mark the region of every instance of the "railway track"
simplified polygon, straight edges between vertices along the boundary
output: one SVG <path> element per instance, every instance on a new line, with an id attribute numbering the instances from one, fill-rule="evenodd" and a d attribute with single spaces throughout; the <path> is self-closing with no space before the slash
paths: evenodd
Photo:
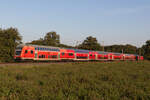
<path id="1" fill-rule="evenodd" d="M 74 61 L 76 62 L 72 61 L 67 61 L 69 62 L 65 61 L 54 61 L 56 62 L 52 61 L 54 62 L 19 62 L 5 63 L 0 63 L 0 66 L 9 66 L 18 65 L 16 66 L 23 65 L 42 65 L 55 64 L 62 64 L 69 63 L 67 64 L 72 63 L 77 63 L 75 64 L 80 63 L 82 62 L 83 63 L 96 63 L 94 62 L 99 63 L 101 62 L 102 63 L 106 62 L 104 63 L 108 63 L 109 62 L 101 61 Z"/>
<path id="2" fill-rule="evenodd" d="M 17 65 L 17 66 L 22 65 L 42 65 L 51 64 L 55 64 L 68 63 L 72 63 L 70 62 L 15 62 L 13 63 L 0 63 L 0 66 L 4 66 Z"/>

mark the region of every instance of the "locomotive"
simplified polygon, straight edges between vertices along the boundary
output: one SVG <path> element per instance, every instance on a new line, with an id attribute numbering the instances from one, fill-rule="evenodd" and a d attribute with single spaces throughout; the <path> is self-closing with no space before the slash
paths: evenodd
<path id="1" fill-rule="evenodd" d="M 67 48 L 63 48 L 48 46 L 33 45 L 27 44 L 21 44 L 23 45 L 19 45 L 16 47 L 14 59 L 17 60 L 25 60 L 42 61 L 60 61 L 64 60 L 68 61 L 72 60 L 70 61 L 113 61 L 117 60 L 122 61 L 129 60 L 133 61 L 138 60 L 144 60 L 143 56 L 140 56 L 136 54 L 132 54 L 116 53 L 112 52 L 96 51 L 89 50 L 77 49 Z"/>

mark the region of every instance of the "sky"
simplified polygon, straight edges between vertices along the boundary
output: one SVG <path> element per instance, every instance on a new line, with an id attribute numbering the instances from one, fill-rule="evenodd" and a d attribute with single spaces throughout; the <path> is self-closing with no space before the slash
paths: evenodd
<path id="1" fill-rule="evenodd" d="M 61 43 L 71 45 L 75 45 L 82 42 L 85 38 L 89 36 L 93 36 L 97 38 L 99 43 L 102 44 L 104 40 L 104 45 L 123 44 L 131 44 L 139 47 L 143 45 L 145 41 L 150 39 L 150 0 L 0 0 L 0 27 L 5 28 L 14 27 L 18 29 L 20 33 L 23 38 L 23 42 L 29 42 L 33 40 L 39 39 L 40 37 L 44 37 L 45 33 L 52 31 L 56 31 L 60 36 Z"/>

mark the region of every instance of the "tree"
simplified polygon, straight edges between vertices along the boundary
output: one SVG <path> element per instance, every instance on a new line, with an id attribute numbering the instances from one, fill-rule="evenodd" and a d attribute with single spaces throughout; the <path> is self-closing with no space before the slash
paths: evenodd
<path id="1" fill-rule="evenodd" d="M 144 57 L 148 59 L 149 61 L 150 59 L 150 40 L 147 40 L 146 43 L 147 44 L 142 46 L 144 47 L 142 47 L 144 50 Z"/>
<path id="2" fill-rule="evenodd" d="M 79 49 L 94 50 L 100 50 L 101 48 L 101 47 L 96 38 L 91 36 L 87 37 L 83 42 L 83 43 L 78 46 Z"/>
<path id="3" fill-rule="evenodd" d="M 54 46 L 58 46 L 60 43 L 60 39 L 59 35 L 55 32 L 54 31 L 52 32 L 48 32 L 44 38 L 44 43 L 45 45 Z"/>
<path id="4" fill-rule="evenodd" d="M 46 33 L 47 34 L 43 37 L 45 38 L 41 38 L 37 40 L 33 40 L 32 42 L 28 43 L 29 44 L 41 45 L 54 46 L 59 46 L 60 42 L 60 38 L 58 34 L 55 32 L 50 32 Z"/>
<path id="5" fill-rule="evenodd" d="M 37 40 L 33 40 L 32 42 L 26 44 L 40 45 L 44 45 L 44 40 L 45 39 L 41 38 Z"/>
<path id="6" fill-rule="evenodd" d="M 117 45 L 105 46 L 105 51 L 112 52 L 116 52 L 121 53 L 124 52 L 122 53 L 136 54 L 137 52 L 137 47 L 129 44 L 125 44 L 127 45 Z"/>
<path id="7" fill-rule="evenodd" d="M 15 28 L 10 28 L 6 29 L 0 29 L 0 61 L 6 62 L 14 60 L 13 59 L 14 54 L 15 50 L 15 47 L 19 44 L 20 44 L 22 39 L 17 29 Z"/>

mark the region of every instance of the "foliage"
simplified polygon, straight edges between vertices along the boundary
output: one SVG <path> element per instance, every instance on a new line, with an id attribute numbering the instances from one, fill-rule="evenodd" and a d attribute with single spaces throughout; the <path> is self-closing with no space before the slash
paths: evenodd
<path id="1" fill-rule="evenodd" d="M 70 46 L 65 44 L 59 44 L 58 47 L 63 48 L 76 48 L 74 46 Z"/>
<path id="2" fill-rule="evenodd" d="M 44 40 L 45 39 L 41 38 L 37 40 L 34 40 L 30 43 L 26 43 L 29 44 L 40 45 L 44 45 Z"/>
<path id="3" fill-rule="evenodd" d="M 150 60 L 150 40 L 147 40 L 145 45 L 143 45 L 142 49 L 144 50 L 144 54 L 145 58 L 148 58 L 146 59 Z"/>
<path id="4" fill-rule="evenodd" d="M 6 29 L 0 29 L 0 61 L 5 62 L 12 61 L 13 59 L 14 53 L 15 51 L 15 47 L 19 44 L 21 43 L 21 37 L 17 29 L 15 28 L 10 28 Z"/>
<path id="5" fill-rule="evenodd" d="M 118 62 L 106 63 L 92 62 L 76 63 L 46 64 L 42 65 L 36 64 L 32 65 L 28 64 L 20 65 L 4 65 L 0 67 L 0 100 L 149 100 L 150 98 L 150 72 L 150 62 L 146 61 L 142 62 Z"/>
<path id="6" fill-rule="evenodd" d="M 45 45 L 54 46 L 58 46 L 60 43 L 60 39 L 59 35 L 56 34 L 56 32 L 48 32 L 44 38 L 44 41 Z"/>
<path id="7" fill-rule="evenodd" d="M 112 52 L 116 52 L 123 53 L 121 52 L 132 54 L 136 54 L 138 49 L 136 48 L 138 47 L 128 44 L 126 45 L 117 45 L 105 46 L 105 51 Z"/>
<path id="8" fill-rule="evenodd" d="M 78 46 L 79 49 L 94 50 L 100 50 L 101 48 L 101 47 L 96 38 L 91 36 L 87 37 L 83 42 L 83 43 Z"/>
<path id="9" fill-rule="evenodd" d="M 75 48 L 72 46 L 70 46 L 60 43 L 60 37 L 56 32 L 52 31 L 52 32 L 45 33 L 47 34 L 43 37 L 45 38 L 41 38 L 37 40 L 33 40 L 32 42 L 26 44 L 42 45 L 53 46 L 68 48 Z"/>
<path id="10" fill-rule="evenodd" d="M 58 34 L 56 32 L 52 31 L 52 32 L 45 33 L 47 34 L 43 37 L 45 38 L 41 38 L 38 40 L 34 40 L 30 43 L 27 44 L 31 44 L 40 45 L 55 46 L 58 46 L 60 43 L 60 38 Z"/>

